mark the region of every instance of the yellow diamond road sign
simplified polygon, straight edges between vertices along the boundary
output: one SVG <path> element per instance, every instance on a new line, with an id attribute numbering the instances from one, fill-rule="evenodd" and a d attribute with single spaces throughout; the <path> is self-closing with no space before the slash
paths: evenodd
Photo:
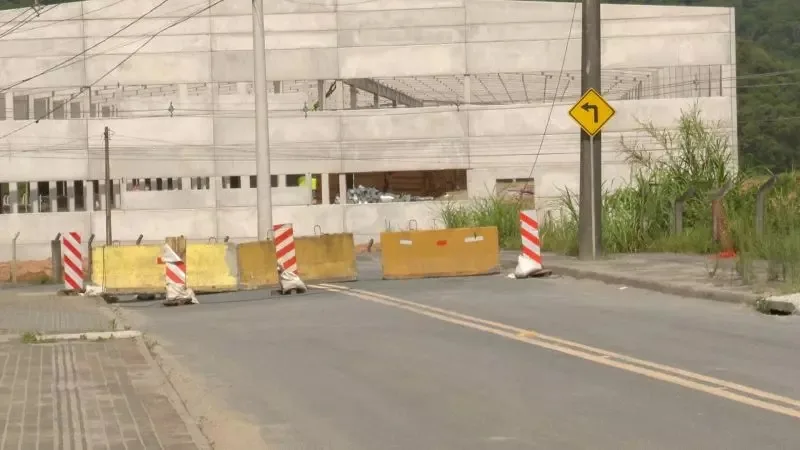
<path id="1" fill-rule="evenodd" d="M 605 125 L 615 114 L 615 110 L 598 92 L 593 89 L 589 89 L 573 107 L 569 110 L 569 114 L 580 126 L 588 135 L 593 136 L 600 132 Z"/>

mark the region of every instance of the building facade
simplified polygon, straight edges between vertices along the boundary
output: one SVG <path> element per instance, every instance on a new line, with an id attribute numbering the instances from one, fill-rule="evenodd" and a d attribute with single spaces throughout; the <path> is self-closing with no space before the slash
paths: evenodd
<path id="1" fill-rule="evenodd" d="M 265 3 L 274 222 L 292 222 L 298 235 L 347 231 L 363 242 L 386 229 L 405 229 L 412 220 L 420 228 L 436 227 L 440 203 L 434 201 L 350 204 L 345 191 L 364 180 L 409 174 L 432 183 L 448 178 L 439 191 L 466 191 L 471 198 L 494 193 L 502 184 L 531 182 L 540 208 L 566 188 L 578 188 L 579 129 L 566 112 L 580 96 L 580 3 L 487 0 L 270 0 Z M 41 8 L 34 18 L 20 10 L 0 11 L 0 86 L 0 260 L 8 260 L 11 238 L 19 231 L 19 259 L 45 258 L 56 232 L 74 231 L 105 236 L 105 203 L 111 201 L 114 240 L 129 242 L 142 235 L 145 241 L 160 241 L 167 235 L 183 234 L 192 239 L 229 238 L 235 241 L 256 238 L 254 122 L 251 3 L 247 0 L 91 0 Z M 621 138 L 655 149 L 640 123 L 673 128 L 681 112 L 697 104 L 706 118 L 724 124 L 736 155 L 735 37 L 733 8 L 716 8 L 603 5 L 602 92 L 618 112 L 603 132 L 603 179 L 612 185 L 624 184 L 632 172 L 621 151 Z M 112 196 L 106 199 L 104 127 L 108 127 Z"/>

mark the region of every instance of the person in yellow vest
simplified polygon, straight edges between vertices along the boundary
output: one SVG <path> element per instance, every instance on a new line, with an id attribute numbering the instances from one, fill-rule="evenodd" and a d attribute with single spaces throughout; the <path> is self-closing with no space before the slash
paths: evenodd
<path id="1" fill-rule="evenodd" d="M 317 186 L 318 180 L 316 176 L 311 176 L 312 200 L 312 204 L 316 204 L 319 203 L 320 196 L 317 190 Z M 298 178 L 298 182 L 299 186 L 308 186 L 305 175 Z"/>
<path id="2" fill-rule="evenodd" d="M 312 175 L 311 179 L 312 185 L 312 190 L 316 190 L 317 188 L 317 178 Z M 301 176 L 298 180 L 299 182 L 299 186 L 307 186 L 306 182 L 306 178 L 305 176 Z"/>

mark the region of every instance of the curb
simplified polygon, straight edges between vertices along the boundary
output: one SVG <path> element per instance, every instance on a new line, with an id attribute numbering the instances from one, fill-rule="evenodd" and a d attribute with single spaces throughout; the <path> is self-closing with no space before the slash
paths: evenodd
<path id="1" fill-rule="evenodd" d="M 636 278 L 631 276 L 621 275 L 615 273 L 601 272 L 564 265 L 548 263 L 546 267 L 554 272 L 552 273 L 579 279 L 590 279 L 610 284 L 619 284 L 631 287 L 686 297 L 692 297 L 734 304 L 744 304 L 755 307 L 765 298 L 761 295 L 750 293 L 727 292 L 712 288 L 702 288 L 677 285 L 666 282 Z M 513 269 L 517 264 L 509 261 L 504 261 L 502 266 Z"/>
<path id="2" fill-rule="evenodd" d="M 36 341 L 55 341 L 78 340 L 96 341 L 100 340 L 117 339 L 126 339 L 139 337 L 141 336 L 141 332 L 133 330 L 126 330 L 122 331 L 91 332 L 77 333 L 45 334 L 36 335 Z"/>
<path id="3" fill-rule="evenodd" d="M 188 409 L 185 401 L 180 395 L 171 376 L 174 369 L 168 370 L 161 351 L 156 348 L 157 344 L 150 347 L 143 337 L 136 340 L 141 353 L 151 366 L 155 370 L 161 375 L 165 384 L 164 392 L 171 404 L 186 426 L 194 444 L 198 450 L 211 450 L 213 446 L 210 439 L 203 431 L 199 423 L 199 419 L 195 418 Z"/>

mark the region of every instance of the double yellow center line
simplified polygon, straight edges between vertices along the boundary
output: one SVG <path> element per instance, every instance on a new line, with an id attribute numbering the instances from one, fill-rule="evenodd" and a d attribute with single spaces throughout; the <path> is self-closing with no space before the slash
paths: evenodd
<path id="1" fill-rule="evenodd" d="M 455 324 L 561 353 L 603 365 L 623 370 L 723 398 L 754 407 L 795 418 L 800 420 L 800 401 L 731 382 L 669 366 L 640 359 L 570 341 L 501 323 L 478 318 L 442 308 L 438 308 L 378 293 L 331 284 L 319 284 L 314 287 L 401 309 L 449 323 Z"/>

